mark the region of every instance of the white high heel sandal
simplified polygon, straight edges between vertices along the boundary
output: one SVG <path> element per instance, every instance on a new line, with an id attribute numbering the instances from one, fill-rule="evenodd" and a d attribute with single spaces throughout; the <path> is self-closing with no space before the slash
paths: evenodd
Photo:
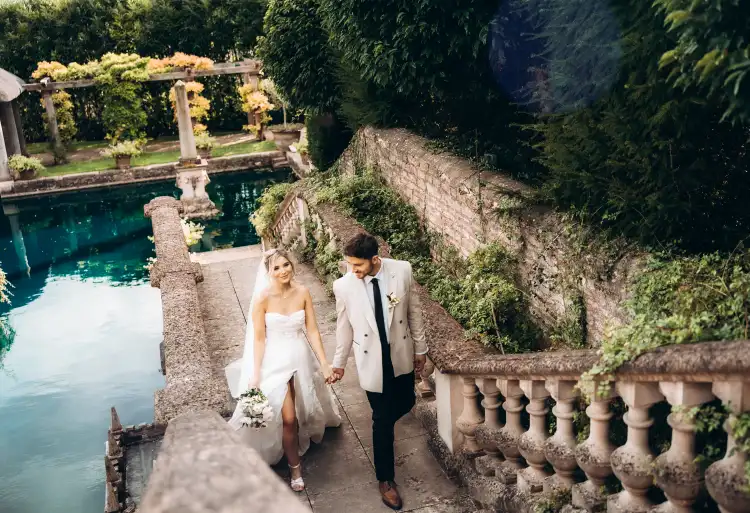
<path id="1" fill-rule="evenodd" d="M 295 479 L 291 479 L 291 482 L 290 482 L 292 490 L 296 492 L 301 492 L 305 490 L 304 478 L 300 477 Z M 289 466 L 290 470 L 295 470 L 301 467 L 301 463 L 296 466 Z"/>

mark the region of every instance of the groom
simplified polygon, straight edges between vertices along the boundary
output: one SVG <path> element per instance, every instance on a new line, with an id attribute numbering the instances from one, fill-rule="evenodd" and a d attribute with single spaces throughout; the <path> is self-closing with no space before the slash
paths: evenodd
<path id="1" fill-rule="evenodd" d="M 387 506 L 395 510 L 402 509 L 402 501 L 394 481 L 394 428 L 396 421 L 410 411 L 415 403 L 415 372 L 421 372 L 426 361 L 427 350 L 420 301 L 417 294 L 410 263 L 378 257 L 378 241 L 368 234 L 358 234 L 345 245 L 344 255 L 352 270 L 333 284 L 337 310 L 337 348 L 333 363 L 333 373 L 336 380 L 343 378 L 347 360 L 353 347 L 360 384 L 366 392 L 373 414 L 373 434 L 376 475 L 382 499 Z"/>

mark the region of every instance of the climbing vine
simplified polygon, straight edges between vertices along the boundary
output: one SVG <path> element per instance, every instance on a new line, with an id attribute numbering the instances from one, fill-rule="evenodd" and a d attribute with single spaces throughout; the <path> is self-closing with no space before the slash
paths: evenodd
<path id="1" fill-rule="evenodd" d="M 210 101 L 200 94 L 204 91 L 205 86 L 199 82 L 192 81 L 185 83 L 185 85 L 193 128 L 195 135 L 206 133 L 207 129 L 206 125 L 201 122 L 207 119 L 210 108 Z M 174 114 L 175 122 L 177 119 L 176 96 L 174 88 L 170 89 L 169 97 Z"/>
<path id="2" fill-rule="evenodd" d="M 293 188 L 293 184 L 289 183 L 277 183 L 267 187 L 257 201 L 256 207 L 249 220 L 255 228 L 257 234 L 266 238 L 272 238 L 271 229 L 280 205 L 283 201 L 288 193 Z"/>
<path id="3" fill-rule="evenodd" d="M 610 376 L 622 365 L 653 349 L 668 345 L 720 340 L 733 340 L 747 338 L 750 314 L 750 250 L 739 249 L 729 255 L 717 253 L 695 256 L 656 255 L 651 258 L 633 284 L 631 297 L 625 304 L 632 319 L 630 323 L 611 331 L 602 342 L 598 361 L 582 378 L 583 390 L 590 389 L 592 381 Z"/>
<path id="4" fill-rule="evenodd" d="M 343 177 L 334 173 L 314 175 L 302 184 L 312 193 L 315 203 L 331 203 L 356 220 L 369 232 L 383 237 L 390 245 L 393 256 L 411 262 L 417 281 L 428 289 L 432 298 L 441 304 L 466 330 L 467 336 L 476 338 L 484 344 L 509 353 L 526 352 L 535 348 L 539 337 L 536 328 L 529 319 L 525 297 L 518 287 L 515 260 L 498 244 L 490 244 L 476 251 L 465 260 L 442 244 L 437 237 L 426 232 L 414 208 L 406 203 L 394 192 L 382 183 L 372 171 L 363 171 L 351 177 Z M 440 253 L 439 264 L 432 259 L 432 251 Z"/>
<path id="5" fill-rule="evenodd" d="M 133 54 L 106 53 L 100 59 L 81 64 L 74 62 L 66 66 L 56 61 L 39 63 L 32 77 L 37 80 L 48 78 L 55 81 L 92 79 L 101 88 L 106 99 L 102 115 L 102 121 L 107 132 L 106 138 L 113 144 L 125 140 L 141 140 L 145 138 L 147 116 L 143 106 L 143 89 L 141 84 L 146 81 L 153 75 L 181 69 L 211 69 L 214 63 L 209 59 L 179 52 L 165 59 L 154 59 Z M 195 83 L 194 97 L 198 98 L 191 105 L 191 115 L 196 114 L 195 118 L 206 117 L 210 105 L 208 100 L 198 94 L 204 89 L 201 84 Z M 72 103 L 69 110 L 70 120 L 66 124 L 66 131 L 76 133 L 72 118 Z M 55 95 L 66 95 L 61 92 Z"/>

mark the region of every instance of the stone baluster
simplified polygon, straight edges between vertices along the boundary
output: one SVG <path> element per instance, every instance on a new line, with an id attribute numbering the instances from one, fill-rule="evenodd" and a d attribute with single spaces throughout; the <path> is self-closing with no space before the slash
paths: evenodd
<path id="1" fill-rule="evenodd" d="M 423 398 L 432 397 L 434 394 L 431 386 L 429 380 L 435 369 L 433 362 L 428 358 L 420 375 L 420 381 L 417 385 L 417 391 L 419 395 Z M 346 274 L 346 269 L 343 273 L 341 274 Z M 303 232 L 304 235 L 304 229 Z"/>
<path id="2" fill-rule="evenodd" d="M 547 389 L 556 403 L 553 408 L 553 412 L 556 418 L 556 430 L 553 436 L 546 440 L 544 447 L 544 452 L 547 459 L 552 465 L 555 470 L 555 474 L 545 480 L 544 485 L 545 494 L 560 490 L 570 490 L 574 483 L 573 474 L 578 466 L 575 458 L 576 440 L 573 423 L 574 403 L 578 395 L 575 381 L 549 380 L 546 385 Z"/>
<path id="3" fill-rule="evenodd" d="M 499 417 L 499 409 L 502 403 L 499 398 L 500 392 L 498 388 L 496 379 L 480 379 L 478 383 L 479 388 L 483 395 L 482 405 L 485 411 L 485 422 L 477 429 L 475 434 L 478 442 L 485 452 L 485 455 L 477 458 L 476 463 L 477 470 L 480 474 L 488 476 L 495 476 L 497 469 L 501 466 L 502 462 L 497 444 L 497 436 L 500 432 L 503 426 Z"/>
<path id="4" fill-rule="evenodd" d="M 546 426 L 546 415 L 549 411 L 544 402 L 550 395 L 545 386 L 545 381 L 539 380 L 521 380 L 520 387 L 530 401 L 526 408 L 530 418 L 530 425 L 529 430 L 522 434 L 519 440 L 519 448 L 529 467 L 518 472 L 518 490 L 534 493 L 542 491 L 544 481 L 550 474 L 544 469 L 547 463 L 544 449 L 548 434 Z"/>
<path id="5" fill-rule="evenodd" d="M 609 422 L 613 415 L 610 410 L 611 399 L 616 395 L 611 387 L 603 391 L 597 385 L 592 395 L 591 403 L 586 409 L 586 413 L 590 420 L 590 431 L 588 439 L 577 446 L 575 450 L 576 461 L 588 478 L 585 482 L 573 486 L 572 493 L 572 502 L 574 506 L 591 512 L 599 510 L 606 502 L 606 496 L 603 491 L 604 482 L 612 473 L 610 458 L 615 448 L 609 440 Z"/>
<path id="6" fill-rule="evenodd" d="M 667 421 L 672 429 L 672 440 L 669 450 L 657 457 L 654 463 L 654 471 L 656 478 L 656 483 L 666 494 L 668 500 L 657 508 L 658 513 L 691 513 L 695 511 L 693 505 L 699 496 L 704 483 L 699 466 L 695 463 L 695 419 L 686 414 L 688 409 L 710 401 L 714 398 L 710 383 L 692 383 L 662 382 L 659 386 L 661 392 L 675 409 L 668 417 Z"/>
<path id="7" fill-rule="evenodd" d="M 652 469 L 653 456 L 648 443 L 648 433 L 653 421 L 649 413 L 649 407 L 665 399 L 656 383 L 619 382 L 617 386 L 618 392 L 628 407 L 628 411 L 624 414 L 624 421 L 628 427 L 627 443 L 615 450 L 611 458 L 613 470 L 623 486 L 623 491 L 608 498 L 607 512 L 612 513 L 647 513 L 653 505 L 646 495 L 654 480 Z"/>
<path id="8" fill-rule="evenodd" d="M 721 399 L 730 412 L 730 416 L 725 425 L 728 435 L 727 453 L 723 459 L 711 465 L 707 470 L 705 476 L 706 485 L 710 494 L 717 503 L 722 513 L 745 513 L 750 511 L 750 496 L 745 471 L 747 455 L 737 449 L 733 426 L 740 414 L 750 411 L 750 382 L 732 381 L 734 382 L 717 382 L 713 384 L 713 394 Z"/>
<path id="9" fill-rule="evenodd" d="M 462 393 L 464 399 L 462 412 L 457 420 L 456 425 L 465 438 L 465 450 L 470 453 L 478 453 L 480 449 L 475 437 L 475 432 L 477 428 L 484 420 L 476 400 L 479 394 L 474 378 L 462 377 L 463 382 Z"/>
<path id="10" fill-rule="evenodd" d="M 516 483 L 518 471 L 524 468 L 524 464 L 519 448 L 519 440 L 524 431 L 521 422 L 521 413 L 524 407 L 521 402 L 524 393 L 521 389 L 517 380 L 498 379 L 497 384 L 505 400 L 502 407 L 506 412 L 506 425 L 500 430 L 497 446 L 504 456 L 505 460 L 496 473 L 500 481 L 506 485 Z"/>

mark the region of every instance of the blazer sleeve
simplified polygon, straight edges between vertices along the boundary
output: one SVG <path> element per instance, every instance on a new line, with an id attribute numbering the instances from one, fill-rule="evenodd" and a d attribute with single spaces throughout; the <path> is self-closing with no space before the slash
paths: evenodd
<path id="1" fill-rule="evenodd" d="M 413 277 L 413 273 L 411 264 L 407 262 L 406 276 L 409 287 L 409 301 L 407 314 L 408 322 L 414 344 L 414 352 L 418 355 L 422 355 L 428 353 L 428 347 L 426 341 L 421 302 L 417 290 L 415 281 Z"/>
<path id="2" fill-rule="evenodd" d="M 345 368 L 348 359 L 350 354 L 353 342 L 353 329 L 350 322 L 344 299 L 344 294 L 341 290 L 342 282 L 338 279 L 333 285 L 333 290 L 336 301 L 337 323 L 336 337 L 337 343 L 335 354 L 333 361 L 332 367 L 337 368 Z"/>

